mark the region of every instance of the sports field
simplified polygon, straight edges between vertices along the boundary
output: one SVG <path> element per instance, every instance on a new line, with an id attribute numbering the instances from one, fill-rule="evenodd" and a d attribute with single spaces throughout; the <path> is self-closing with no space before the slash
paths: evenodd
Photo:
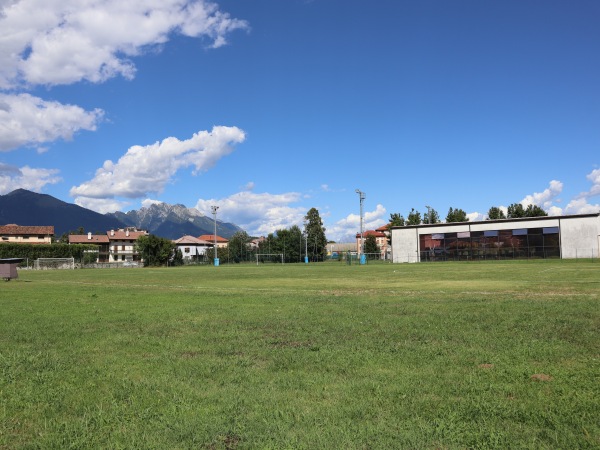
<path id="1" fill-rule="evenodd" d="M 337 263 L 282 265 L 43 271 L 20 271 L 18 280 L 0 283 L 0 449 L 133 448 L 162 449 L 204 448 L 208 449 L 283 448 L 328 449 L 600 448 L 600 263 L 596 261 L 512 261 L 508 262 L 352 265 Z"/>

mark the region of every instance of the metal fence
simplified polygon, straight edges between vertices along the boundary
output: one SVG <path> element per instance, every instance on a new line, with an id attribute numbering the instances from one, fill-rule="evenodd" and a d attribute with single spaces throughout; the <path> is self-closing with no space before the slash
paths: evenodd
<path id="1" fill-rule="evenodd" d="M 600 254 L 598 249 L 592 248 L 563 248 L 562 252 L 558 249 L 554 247 L 547 248 L 541 247 L 532 247 L 528 248 L 513 248 L 493 249 L 481 250 L 441 251 L 433 252 L 430 250 L 419 252 L 399 254 L 393 255 L 393 263 L 433 262 L 456 261 L 517 260 L 548 259 L 576 259 L 596 261 L 600 261 Z"/>

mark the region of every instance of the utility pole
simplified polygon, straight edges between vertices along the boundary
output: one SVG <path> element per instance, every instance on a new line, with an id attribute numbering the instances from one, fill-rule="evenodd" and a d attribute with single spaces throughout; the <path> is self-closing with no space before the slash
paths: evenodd
<path id="1" fill-rule="evenodd" d="M 214 218 L 214 265 L 217 266 L 219 265 L 219 261 L 217 253 L 217 227 L 216 223 L 217 211 L 219 208 L 219 206 L 211 206 L 212 213 Z"/>
<path id="2" fill-rule="evenodd" d="M 430 206 L 426 206 L 428 212 L 427 215 L 427 223 L 430 224 L 431 224 L 431 208 Z"/>
<path id="3" fill-rule="evenodd" d="M 363 228 L 363 203 L 366 197 L 365 193 L 356 188 L 355 192 L 359 195 L 360 205 L 360 241 L 359 258 L 360 264 L 364 264 L 364 251 Z"/>

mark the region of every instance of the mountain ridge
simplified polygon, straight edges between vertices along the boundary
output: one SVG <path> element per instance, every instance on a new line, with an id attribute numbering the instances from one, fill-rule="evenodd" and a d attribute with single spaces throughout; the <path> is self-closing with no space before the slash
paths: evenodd
<path id="1" fill-rule="evenodd" d="M 55 238 L 83 227 L 86 232 L 103 233 L 109 230 L 134 226 L 161 237 L 169 239 L 177 239 L 185 235 L 199 236 L 205 234 L 214 234 L 214 221 L 195 208 L 188 208 L 180 204 L 172 205 L 160 203 L 127 212 L 120 212 L 101 214 L 74 204 L 68 203 L 46 194 L 37 193 L 23 189 L 17 189 L 0 197 L 0 224 L 16 224 L 25 226 L 38 225 L 52 225 L 55 229 Z M 227 239 L 242 229 L 237 225 L 217 220 L 217 234 Z"/>

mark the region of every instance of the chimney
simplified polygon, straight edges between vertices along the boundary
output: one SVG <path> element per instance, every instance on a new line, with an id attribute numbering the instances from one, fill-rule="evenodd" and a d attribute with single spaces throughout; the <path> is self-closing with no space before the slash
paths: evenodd
<path id="1" fill-rule="evenodd" d="M 92 233 L 90 232 L 88 232 L 88 240 L 91 240 L 92 238 Z"/>
<path id="2" fill-rule="evenodd" d="M 112 236 L 114 236 L 114 229 L 111 229 L 110 234 Z"/>
<path id="3" fill-rule="evenodd" d="M 126 233 L 126 237 L 129 237 L 129 229 L 127 229 L 125 235 Z"/>

